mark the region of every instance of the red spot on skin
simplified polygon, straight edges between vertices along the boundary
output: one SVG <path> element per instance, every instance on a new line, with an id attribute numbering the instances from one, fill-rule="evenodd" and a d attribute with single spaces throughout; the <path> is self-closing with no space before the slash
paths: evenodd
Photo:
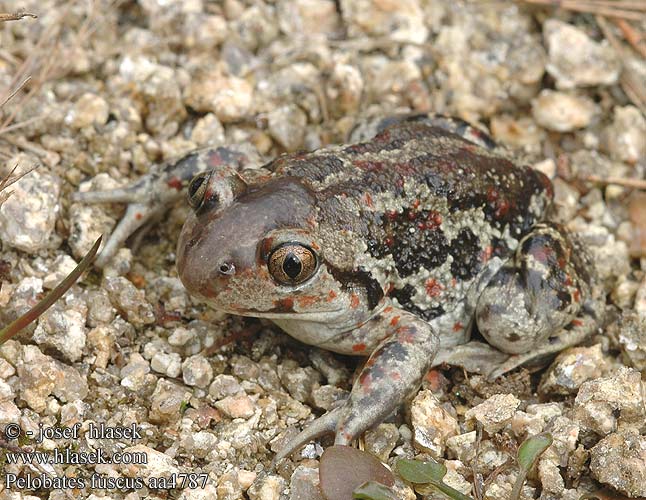
<path id="1" fill-rule="evenodd" d="M 391 135 L 389 130 L 386 129 L 380 133 L 376 136 L 375 136 L 374 140 L 376 140 L 379 142 L 386 142 L 390 141 L 390 139 Z"/>
<path id="2" fill-rule="evenodd" d="M 384 313 L 390 313 L 393 309 L 393 307 L 392 306 L 388 306 L 384 309 Z"/>
<path id="3" fill-rule="evenodd" d="M 400 316 L 396 316 L 391 319 L 390 324 L 392 326 L 396 326 L 398 323 L 400 319 Z"/>
<path id="4" fill-rule="evenodd" d="M 551 199 L 554 195 L 553 186 L 549 178 L 537 170 L 533 170 L 534 174 L 538 175 L 539 180 L 543 186 L 548 197 Z M 557 159 L 560 160 L 563 158 L 567 161 L 567 157 L 562 156 Z M 557 162 L 560 163 L 562 162 Z"/>
<path id="5" fill-rule="evenodd" d="M 453 326 L 453 330 L 454 332 L 458 332 L 462 330 L 463 329 L 463 325 L 462 323 L 458 321 Z"/>
<path id="6" fill-rule="evenodd" d="M 365 372 L 360 375 L 358 382 L 366 391 L 369 391 L 371 384 L 372 380 L 372 378 L 370 374 L 371 373 Z"/>
<path id="7" fill-rule="evenodd" d="M 208 187 L 205 189 L 204 196 L 204 200 L 211 200 L 211 199 L 213 195 L 213 190 Z"/>
<path id="8" fill-rule="evenodd" d="M 329 302 L 333 300 L 337 297 L 337 294 L 332 290 L 330 290 L 328 294 L 328 298 L 327 301 Z"/>
<path id="9" fill-rule="evenodd" d="M 358 160 L 353 162 L 354 166 L 360 169 L 368 171 L 373 171 L 380 170 L 384 168 L 384 163 L 379 161 L 374 161 Z"/>
<path id="10" fill-rule="evenodd" d="M 394 245 L 394 239 L 391 237 L 386 237 L 384 241 L 385 241 L 386 246 L 391 247 Z"/>
<path id="11" fill-rule="evenodd" d="M 143 214 L 138 212 L 138 213 L 135 214 L 135 218 L 138 220 L 141 220 L 143 218 Z"/>
<path id="12" fill-rule="evenodd" d="M 430 211 L 427 216 L 424 225 L 424 229 L 436 229 L 441 225 L 442 221 L 442 217 L 440 213 L 436 211 Z"/>
<path id="13" fill-rule="evenodd" d="M 497 200 L 499 197 L 499 193 L 494 187 L 490 187 L 487 192 L 487 199 L 489 202 L 493 202 Z"/>
<path id="14" fill-rule="evenodd" d="M 293 298 L 287 297 L 289 298 L 284 298 L 273 302 L 276 309 L 278 309 L 282 311 L 292 311 L 293 309 L 294 302 Z"/>
<path id="15" fill-rule="evenodd" d="M 364 368 L 368 368 L 373 366 L 376 362 L 376 360 L 374 356 L 373 356 L 369 358 L 364 365 Z"/>
<path id="16" fill-rule="evenodd" d="M 511 206 L 510 202 L 507 200 L 501 199 L 503 200 L 497 200 L 495 205 L 496 207 L 496 211 L 495 213 L 496 217 L 502 217 L 507 214 Z"/>
<path id="17" fill-rule="evenodd" d="M 179 178 L 174 176 L 167 181 L 167 185 L 171 188 L 175 189 L 178 191 L 182 190 L 182 182 Z"/>
<path id="18" fill-rule="evenodd" d="M 417 210 L 420 204 L 420 200 L 419 199 L 415 199 L 412 205 L 413 209 Z"/>
<path id="19" fill-rule="evenodd" d="M 405 327 L 400 327 L 396 330 L 396 334 L 399 342 L 403 344 L 408 343 L 413 343 L 415 337 L 413 328 L 403 326 Z"/>
<path id="20" fill-rule="evenodd" d="M 434 279 L 432 277 L 426 281 L 425 285 L 426 293 L 429 297 L 436 297 L 440 295 L 444 287 Z"/>
<path id="21" fill-rule="evenodd" d="M 359 344 L 354 344 L 352 347 L 352 351 L 355 352 L 364 352 L 366 348 L 366 344 L 364 343 L 357 343 Z"/>
<path id="22" fill-rule="evenodd" d="M 479 259 L 483 262 L 488 262 L 493 254 L 493 247 L 489 244 L 481 253 L 481 259 Z"/>
<path id="23" fill-rule="evenodd" d="M 351 296 L 350 307 L 354 309 L 358 307 L 360 303 L 360 300 L 358 295 L 353 293 Z"/>
<path id="24" fill-rule="evenodd" d="M 531 249 L 531 254 L 538 262 L 542 263 L 546 263 L 552 254 L 552 249 L 545 247 L 536 247 Z"/>
<path id="25" fill-rule="evenodd" d="M 403 179 L 415 174 L 416 168 L 409 162 L 405 162 L 403 163 L 397 163 L 395 166 L 395 170 L 401 175 L 398 179 L 398 181 L 401 180 L 403 185 Z"/>
<path id="26" fill-rule="evenodd" d="M 573 326 L 581 326 L 583 325 L 583 321 L 578 319 L 573 319 L 571 323 Z"/>
<path id="27" fill-rule="evenodd" d="M 219 166 L 223 164 L 223 161 L 218 152 L 214 150 L 215 151 L 213 151 L 209 153 L 207 162 L 210 167 L 215 167 Z"/>
<path id="28" fill-rule="evenodd" d="M 575 302 L 579 303 L 580 301 L 580 292 L 579 290 L 575 290 L 572 295 Z"/>
<path id="29" fill-rule="evenodd" d="M 373 208 L 373 201 L 371 196 L 369 193 L 365 193 L 364 195 L 364 199 L 366 204 L 369 208 Z"/>
<path id="30" fill-rule="evenodd" d="M 426 374 L 425 379 L 429 384 L 430 390 L 434 392 L 439 392 L 442 386 L 442 375 L 438 370 L 432 369 Z"/>
<path id="31" fill-rule="evenodd" d="M 298 303 L 299 306 L 305 308 L 311 306 L 316 303 L 318 302 L 319 298 L 316 296 L 302 296 L 297 299 Z"/>
<path id="32" fill-rule="evenodd" d="M 273 238 L 269 237 L 263 240 L 261 247 L 261 259 L 263 260 L 267 257 L 271 250 L 273 246 Z"/>

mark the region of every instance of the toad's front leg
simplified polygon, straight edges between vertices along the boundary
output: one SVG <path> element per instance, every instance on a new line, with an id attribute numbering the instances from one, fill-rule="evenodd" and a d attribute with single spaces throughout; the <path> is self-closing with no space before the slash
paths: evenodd
<path id="1" fill-rule="evenodd" d="M 354 383 L 349 399 L 341 406 L 329 412 L 313 422 L 283 448 L 273 461 L 276 462 L 287 456 L 312 439 L 324 434 L 335 432 L 335 444 L 348 445 L 366 430 L 380 423 L 400 405 L 417 391 L 439 348 L 439 337 L 429 324 L 411 313 L 399 308 L 388 306 L 380 313 L 356 329 L 344 335 L 343 339 L 332 339 L 332 343 L 348 342 L 348 336 L 356 346 L 377 344 Z M 370 341 L 377 338 L 377 342 Z"/>
<path id="2" fill-rule="evenodd" d="M 248 162 L 245 155 L 229 148 L 220 147 L 195 151 L 175 161 L 171 161 L 126 187 L 104 191 L 77 192 L 73 194 L 73 200 L 85 203 L 128 203 L 127 211 L 107 241 L 95 263 L 98 267 L 103 267 L 134 232 L 180 199 L 189 183 L 198 173 L 218 169 L 223 176 L 229 171 L 235 172 Z"/>

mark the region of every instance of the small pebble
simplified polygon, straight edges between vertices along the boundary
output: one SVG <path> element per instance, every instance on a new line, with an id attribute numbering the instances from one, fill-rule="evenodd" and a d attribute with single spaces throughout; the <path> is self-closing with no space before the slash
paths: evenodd
<path id="1" fill-rule="evenodd" d="M 240 418 L 247 419 L 254 415 L 256 407 L 251 399 L 245 394 L 241 394 L 236 396 L 228 396 L 216 402 L 215 407 L 226 415 L 232 418 Z"/>
<path id="2" fill-rule="evenodd" d="M 569 132 L 578 129 L 587 127 L 591 122 L 593 117 L 597 112 L 597 108 L 593 101 L 586 97 L 546 89 L 541 92 L 537 98 L 532 101 L 532 114 L 537 123 L 546 129 L 558 132 Z"/>
<path id="3" fill-rule="evenodd" d="M 640 435 L 637 430 L 629 430 L 625 432 L 614 432 L 603 439 L 592 448 L 590 466 L 593 475 L 600 483 L 608 485 L 631 498 L 641 498 L 646 497 L 646 436 Z"/>
<path id="4" fill-rule="evenodd" d="M 113 305 L 128 321 L 137 326 L 141 326 L 153 323 L 155 318 L 151 304 L 147 302 L 143 291 L 136 288 L 130 281 L 123 277 L 106 277 L 105 282 L 105 288 Z"/>
<path id="5" fill-rule="evenodd" d="M 154 354 L 150 362 L 150 367 L 157 372 L 172 378 L 178 377 L 182 371 L 182 365 L 181 356 L 176 353 L 167 353 L 159 352 Z"/>
<path id="6" fill-rule="evenodd" d="M 619 425 L 626 426 L 635 425 L 640 427 L 646 418 L 646 413 L 642 391 L 641 377 L 639 372 L 629 368 L 621 367 L 616 374 L 586 382 L 581 386 L 575 400 L 574 408 L 576 419 L 581 425 L 603 436 L 615 431 Z"/>
<path id="7" fill-rule="evenodd" d="M 590 347 L 574 347 L 561 352 L 541 379 L 538 391 L 542 394 L 571 394 L 576 393 L 581 385 L 586 381 L 595 379 L 606 374 L 611 366 L 604 355 L 600 343 Z"/>
<path id="8" fill-rule="evenodd" d="M 548 61 L 545 69 L 556 79 L 557 88 L 566 89 L 596 85 L 614 85 L 618 80 L 621 64 L 620 59 L 607 41 L 600 43 L 595 42 L 582 30 L 577 27 L 555 19 L 548 19 L 543 26 L 543 34 L 546 42 L 548 53 Z"/>
<path id="9" fill-rule="evenodd" d="M 144 387 L 144 385 L 147 381 L 146 375 L 150 372 L 150 367 L 149 362 L 142 357 L 139 353 L 133 353 L 130 358 L 129 362 L 120 371 L 121 381 L 121 385 L 133 391 L 137 391 Z"/>
<path id="10" fill-rule="evenodd" d="M 202 388 L 206 388 L 210 383 L 213 377 L 213 370 L 208 360 L 203 355 L 195 355 L 186 359 L 182 364 L 182 375 L 185 384 Z"/>
<path id="11" fill-rule="evenodd" d="M 290 479 L 290 495 L 289 500 L 325 500 L 319 488 L 319 470 L 310 467 L 298 466 L 294 471 Z"/>
<path id="12" fill-rule="evenodd" d="M 253 96 L 253 88 L 246 80 L 235 77 L 226 77 L 217 72 L 203 74 L 192 80 L 185 94 L 185 102 L 197 111 L 202 112 L 213 112 L 221 122 L 226 123 L 244 118 L 250 110 Z"/>
<path id="13" fill-rule="evenodd" d="M 484 430 L 490 434 L 493 434 L 503 429 L 512 419 L 516 410 L 521 403 L 513 394 L 496 394 L 487 399 L 486 401 L 468 410 L 465 415 L 467 422 L 476 420 L 482 424 Z"/>
<path id="14" fill-rule="evenodd" d="M 423 451 L 431 453 L 435 457 L 439 457 L 443 456 L 447 438 L 459 434 L 459 425 L 456 418 L 447 411 L 444 407 L 440 405 L 436 397 L 428 390 L 421 390 L 413 401 L 411 407 L 411 421 L 414 432 L 414 444 Z"/>
<path id="15" fill-rule="evenodd" d="M 109 111 L 109 104 L 101 97 L 92 93 L 84 93 L 78 100 L 65 118 L 65 123 L 75 129 L 80 129 L 92 125 L 103 125 L 107 122 Z"/>
<path id="16" fill-rule="evenodd" d="M 160 424 L 177 421 L 180 418 L 182 406 L 187 404 L 191 397 L 191 391 L 187 388 L 176 383 L 160 378 L 157 382 L 155 389 L 150 400 L 150 411 L 149 418 L 151 422 Z"/>
<path id="17" fill-rule="evenodd" d="M 61 179 L 41 168 L 31 172 L 18 181 L 11 185 L 12 195 L 0 205 L 0 239 L 7 245 L 28 253 L 33 254 L 51 245 L 50 238 L 53 234 L 56 220 L 60 209 L 59 198 L 61 187 Z"/>
<path id="18" fill-rule="evenodd" d="M 614 109 L 613 123 L 604 130 L 603 140 L 604 149 L 614 158 L 632 164 L 637 162 L 646 158 L 646 119 L 642 113 L 636 107 L 632 106 L 618 107 Z"/>

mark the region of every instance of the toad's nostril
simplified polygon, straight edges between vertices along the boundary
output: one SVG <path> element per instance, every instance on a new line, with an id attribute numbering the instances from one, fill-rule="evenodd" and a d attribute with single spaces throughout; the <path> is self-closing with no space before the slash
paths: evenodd
<path id="1" fill-rule="evenodd" d="M 233 263 L 225 262 L 219 266 L 219 270 L 220 274 L 227 275 L 231 275 L 235 273 L 235 267 Z"/>

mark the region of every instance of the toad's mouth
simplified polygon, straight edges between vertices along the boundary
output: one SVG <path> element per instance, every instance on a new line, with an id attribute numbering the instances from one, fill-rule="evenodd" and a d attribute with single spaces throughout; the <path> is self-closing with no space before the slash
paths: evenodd
<path id="1" fill-rule="evenodd" d="M 279 311 L 271 310 L 267 311 L 252 309 L 248 309 L 240 310 L 232 308 L 225 308 L 217 307 L 218 310 L 229 314 L 248 317 L 255 317 L 273 320 L 280 319 L 300 320 L 312 322 L 328 323 L 333 319 L 343 314 L 344 310 L 340 308 L 327 310 L 311 311 Z"/>

